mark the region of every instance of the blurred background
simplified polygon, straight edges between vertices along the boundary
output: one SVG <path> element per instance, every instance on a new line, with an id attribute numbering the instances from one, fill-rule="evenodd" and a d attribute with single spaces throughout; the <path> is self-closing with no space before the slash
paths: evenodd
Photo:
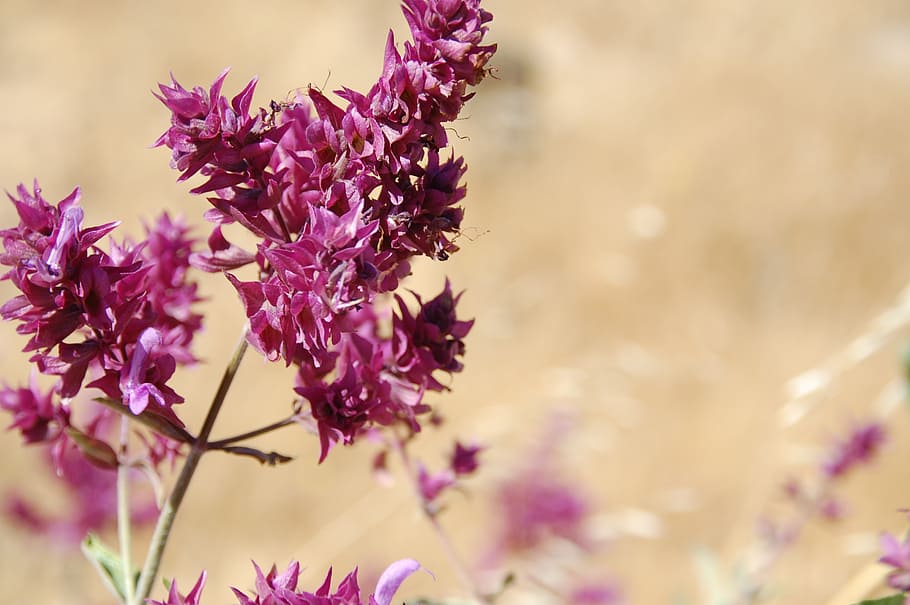
<path id="1" fill-rule="evenodd" d="M 464 314 L 477 319 L 453 392 L 433 399 L 450 424 L 419 439 L 423 459 L 438 467 L 454 436 L 488 443 L 480 475 L 448 498 L 442 521 L 468 561 L 485 553 L 496 517 L 491 496 L 558 416 L 571 424 L 555 461 L 562 481 L 576 486 L 594 506 L 593 531 L 609 545 L 595 555 L 564 554 L 586 576 L 611 578 L 634 603 L 702 603 L 707 596 L 695 562 L 715 559 L 724 574 L 753 546 L 757 521 L 782 506 L 781 484 L 790 477 L 810 476 L 831 441 L 871 414 L 888 414 L 889 442 L 875 466 L 841 485 L 849 514 L 839 525 L 813 524 L 770 572 L 772 603 L 824 603 L 856 572 L 877 558 L 877 531 L 904 529 L 900 508 L 910 506 L 907 468 L 909 420 L 899 381 L 905 307 L 894 307 L 909 279 L 910 4 L 894 0 L 691 0 L 687 2 L 489 0 L 497 77 L 483 81 L 451 140 L 470 165 L 462 250 L 447 262 L 418 262 L 408 287 L 433 296 L 448 276 L 463 295 Z M 368 88 L 379 73 L 387 30 L 407 34 L 395 0 L 81 2 L 5 0 L 0 4 L 0 186 L 9 191 L 38 177 L 48 200 L 57 201 L 81 185 L 88 225 L 121 219 L 124 233 L 141 234 L 141 222 L 165 208 L 199 226 L 206 203 L 175 182 L 167 150 L 149 149 L 170 118 L 150 91 L 173 72 L 183 85 L 207 86 L 225 66 L 233 66 L 225 90 L 232 95 L 254 74 L 261 78 L 253 104 L 265 106 L 304 86 Z M 403 480 L 383 488 L 370 475 L 371 444 L 335 451 L 317 468 L 317 440 L 302 431 L 288 429 L 259 442 L 299 458 L 280 469 L 215 454 L 205 458 L 176 524 L 162 570 L 188 590 L 202 568 L 210 571 L 205 603 L 233 602 L 227 586 L 252 587 L 252 558 L 263 566 L 298 559 L 308 568 L 302 584 L 315 589 L 330 564 L 340 573 L 360 565 L 366 582 L 394 559 L 414 556 L 437 576 L 410 579 L 398 596 L 458 593 L 458 583 Z M 80 556 L 4 522 L 0 542 L 0 600 L 7 603 L 101 603 L 107 597 Z M 243 314 L 231 287 L 219 276 L 202 276 L 208 322 L 196 349 L 208 363 L 176 377 L 190 427 L 197 427 L 240 330 Z M 292 374 L 249 354 L 214 433 L 225 436 L 282 417 L 292 398 Z M 18 490 L 55 510 L 55 487 L 39 456 L 11 432 L 0 435 L 0 493 Z M 1 379 L 15 386 L 27 378 L 22 339 L 2 325 Z M 807 399 L 810 408 L 787 407 L 789 379 L 817 366 L 831 386 Z M 558 603 L 520 581 L 508 603 Z M 13 208 L 2 205 L 0 224 L 14 224 Z"/>

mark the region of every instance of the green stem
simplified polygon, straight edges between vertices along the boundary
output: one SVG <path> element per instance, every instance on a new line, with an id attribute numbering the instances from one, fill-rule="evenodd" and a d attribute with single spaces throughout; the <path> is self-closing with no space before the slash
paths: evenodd
<path id="1" fill-rule="evenodd" d="M 181 504 L 202 455 L 208 447 L 207 441 L 247 347 L 245 328 L 231 360 L 225 370 L 202 427 L 186 458 L 183 466 L 175 484 L 159 515 L 140 577 L 134 601 L 129 605 L 141 605 L 149 596 L 152 584 L 157 576 L 164 550 L 169 537 L 175 516 Z"/>
<path id="2" fill-rule="evenodd" d="M 121 427 L 119 461 L 117 471 L 117 519 L 120 554 L 124 583 L 124 598 L 127 605 L 133 603 L 136 584 L 132 569 L 131 556 L 131 530 L 129 476 L 130 468 L 127 461 L 129 421 L 124 415 L 121 421 Z"/>

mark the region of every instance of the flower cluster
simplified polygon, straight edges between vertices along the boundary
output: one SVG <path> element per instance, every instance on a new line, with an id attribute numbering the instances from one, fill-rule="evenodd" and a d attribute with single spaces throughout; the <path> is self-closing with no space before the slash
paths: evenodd
<path id="1" fill-rule="evenodd" d="M 112 241 L 108 253 L 95 245 L 118 225 L 114 222 L 95 227 L 83 227 L 78 188 L 56 205 L 48 204 L 36 183 L 31 193 L 20 184 L 17 197 L 9 196 L 20 218 L 18 227 L 0 231 L 4 248 L 0 261 L 11 268 L 1 278 L 11 281 L 21 293 L 0 307 L 3 319 L 18 322 L 17 332 L 30 336 L 24 350 L 34 352 L 31 359 L 40 373 L 58 377 L 51 392 L 42 392 L 34 378 L 29 388 L 0 388 L 0 406 L 12 413 L 14 425 L 29 443 L 54 443 L 59 450 L 73 430 L 68 402 L 84 387 L 97 388 L 112 400 L 121 401 L 135 415 L 147 410 L 173 424 L 182 425 L 170 407 L 184 399 L 166 384 L 178 365 L 195 361 L 188 347 L 201 325 L 201 317 L 190 309 L 197 300 L 196 285 L 186 277 L 192 243 L 184 226 L 165 214 L 147 230 L 147 239 L 138 243 Z M 95 438 L 90 428 L 84 436 Z"/>
<path id="2" fill-rule="evenodd" d="M 362 602 L 356 569 L 345 577 L 333 592 L 331 591 L 332 572 L 331 568 L 322 584 L 314 593 L 297 589 L 298 581 L 301 572 L 299 563 L 293 561 L 286 571 L 279 575 L 274 565 L 267 575 L 254 563 L 256 572 L 255 591 L 251 597 L 236 588 L 232 589 L 240 605 L 390 605 L 395 594 L 403 581 L 421 567 L 415 560 L 405 559 L 391 564 L 383 573 L 377 583 L 374 593 L 369 596 L 368 601 Z M 152 605 L 199 605 L 201 593 L 205 583 L 206 575 L 204 571 L 188 595 L 180 595 L 175 581 L 171 585 L 167 601 L 148 601 Z"/>
<path id="3" fill-rule="evenodd" d="M 55 205 L 45 201 L 37 184 L 9 196 L 19 216 L 18 226 L 0 231 L 5 278 L 19 293 L 0 307 L 1 318 L 15 322 L 36 369 L 28 387 L 0 387 L 0 404 L 26 442 L 48 445 L 57 470 L 72 483 L 77 519 L 48 518 L 23 499 L 14 500 L 9 512 L 34 530 L 79 533 L 107 522 L 116 510 L 122 549 L 127 552 L 130 518 L 128 484 L 130 468 L 154 472 L 162 461 L 173 461 L 184 444 L 193 443 L 168 502 L 176 509 L 204 452 L 221 450 L 274 462 L 289 458 L 235 443 L 299 421 L 314 423 L 321 444 L 320 463 L 336 443 L 349 444 L 368 431 L 393 426 L 401 444 L 419 432 L 424 415 L 435 421 L 425 395 L 448 390 L 448 375 L 461 371 L 466 337 L 473 325 L 455 312 L 460 298 L 447 281 L 439 294 L 428 299 L 396 293 L 415 256 L 445 261 L 456 249 L 463 216 L 465 162 L 448 149 L 447 129 L 488 71 L 486 65 L 497 47 L 483 43 L 491 15 L 480 8 L 480 0 L 402 0 L 412 38 L 399 47 L 389 33 L 381 76 L 365 94 L 344 87 L 336 101 L 312 86 L 290 102 L 276 102 L 252 112 L 255 78 L 230 100 L 222 94 L 227 70 L 209 87 L 186 89 L 174 79 L 156 95 L 171 112 L 171 125 L 156 142 L 169 148 L 180 182 L 198 176 L 205 180 L 190 191 L 206 196 L 211 206 L 205 217 L 214 224 L 205 251 L 195 251 L 185 226 L 165 215 L 146 229 L 145 239 L 102 242 L 118 224 L 84 227 L 79 188 Z M 270 361 L 282 361 L 296 370 L 294 414 L 289 418 L 226 440 L 208 439 L 245 347 L 238 348 L 197 437 L 186 430 L 174 407 L 185 400 L 170 385 L 177 367 L 197 361 L 189 348 L 203 321 L 193 306 L 200 300 L 189 267 L 225 273 L 245 308 L 247 341 Z M 333 590 L 331 572 L 314 592 L 297 589 L 300 566 L 295 562 L 283 573 L 257 571 L 254 594 L 233 590 L 240 605 L 389 605 L 403 580 L 421 567 L 413 560 L 391 564 L 367 600 L 362 600 L 355 569 Z M 137 577 L 128 571 L 130 563 L 101 547 L 84 549 L 125 605 L 147 601 L 163 550 L 153 548 Z M 426 501 L 476 469 L 479 447 L 457 445 L 450 464 Z M 164 605 L 198 605 L 205 580 L 204 572 L 188 595 L 180 594 L 175 583 Z M 228 241 L 225 225 L 246 229 L 256 240 L 248 249 Z M 98 409 L 72 402 L 88 388 L 101 392 Z M 167 539 L 170 523 L 158 523 L 153 541 Z M 151 431 L 132 436 L 128 427 L 141 425 Z"/>
<path id="4" fill-rule="evenodd" d="M 421 401 L 425 391 L 445 389 L 434 372 L 458 372 L 470 323 L 455 318 L 456 297 L 447 283 L 443 293 L 411 312 L 400 296 L 389 338 L 386 316 L 373 308 L 379 295 L 394 291 L 410 270 L 409 259 L 420 254 L 442 260 L 457 249 L 452 237 L 459 232 L 464 210 L 458 205 L 465 195 L 463 158 L 440 154 L 448 142 L 445 124 L 455 119 L 471 94 L 467 89 L 483 80 L 495 46 L 482 43 L 491 15 L 479 7 L 479 0 L 404 0 L 403 9 L 413 37 L 399 51 L 390 32 L 381 76 L 366 94 L 346 88 L 335 92 L 347 104 L 340 106 L 312 86 L 290 103 L 271 102 L 270 108 L 250 113 L 255 79 L 229 101 L 222 93 L 226 71 L 207 89 L 161 84 L 159 98 L 172 113 L 171 126 L 156 142 L 172 150 L 172 166 L 181 172 L 180 181 L 200 173 L 207 180 L 191 192 L 209 195 L 208 219 L 217 224 L 208 240 L 209 252 L 194 255 L 193 264 L 210 271 L 231 271 L 253 263 L 258 269 L 257 279 L 249 281 L 227 274 L 243 302 L 249 322 L 248 341 L 271 361 L 280 359 L 298 369 L 297 392 L 307 400 L 321 437 L 321 460 L 334 442 L 350 443 L 366 425 L 404 422 L 412 431 L 420 430 L 414 417 L 430 409 Z M 238 223 L 258 238 L 257 250 L 246 250 L 228 241 L 221 228 L 225 223 Z"/>

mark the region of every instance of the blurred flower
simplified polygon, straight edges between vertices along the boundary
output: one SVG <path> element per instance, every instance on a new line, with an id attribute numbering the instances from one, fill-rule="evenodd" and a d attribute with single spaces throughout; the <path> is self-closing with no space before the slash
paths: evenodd
<path id="1" fill-rule="evenodd" d="M 493 561 L 505 555 L 520 554 L 541 547 L 548 540 L 554 538 L 567 540 L 579 546 L 586 547 L 590 541 L 586 524 L 593 508 L 583 490 L 569 481 L 559 469 L 559 449 L 572 431 L 572 421 L 567 415 L 557 414 L 545 427 L 532 450 L 523 456 L 521 464 L 498 486 L 495 498 L 496 513 L 492 539 Z"/>
<path id="2" fill-rule="evenodd" d="M 823 474 L 831 478 L 841 478 L 857 466 L 870 462 L 878 452 L 885 439 L 885 429 L 879 422 L 870 422 L 854 428 L 848 437 L 834 446 L 823 463 L 821 469 Z"/>
<path id="3" fill-rule="evenodd" d="M 54 391 L 42 392 L 37 383 L 37 377 L 33 372 L 28 387 L 15 389 L 5 386 L 0 389 L 0 407 L 13 415 L 13 421 L 8 429 L 18 429 L 27 443 L 53 442 L 61 436 L 64 429 L 69 425 L 70 411 L 64 404 L 54 404 Z"/>
<path id="4" fill-rule="evenodd" d="M 423 464 L 418 464 L 418 468 L 417 481 L 419 490 L 424 503 L 428 504 L 434 501 L 442 491 L 456 484 L 454 473 L 449 469 L 443 469 L 442 471 L 432 474 L 427 471 Z"/>
<path id="5" fill-rule="evenodd" d="M 883 555 L 878 561 L 895 569 L 888 574 L 887 581 L 889 586 L 903 592 L 910 592 L 910 536 L 905 537 L 903 543 L 890 534 L 884 533 L 881 537 L 881 548 Z"/>
<path id="6" fill-rule="evenodd" d="M 475 472 L 479 466 L 477 456 L 484 448 L 478 445 L 473 445 L 463 446 L 460 442 L 456 441 L 450 464 L 452 470 L 456 476 L 461 476 L 471 474 Z"/>
<path id="7" fill-rule="evenodd" d="M 49 538 L 52 542 L 76 547 L 89 531 L 99 531 L 109 527 L 116 522 L 116 473 L 108 468 L 102 468 L 90 461 L 71 442 L 61 441 L 59 452 L 49 446 L 44 449 L 49 478 L 54 474 L 63 487 L 66 495 L 66 505 L 62 512 L 55 514 L 45 512 L 34 502 L 21 493 L 15 491 L 5 494 L 4 512 L 9 519 L 19 526 Z M 146 492 L 135 498 L 132 504 L 131 518 L 134 524 L 144 524 L 153 521 L 157 515 L 157 508 L 153 497 Z M 110 415 L 102 414 L 91 421 L 88 431 L 100 435 L 112 427 Z"/>
<path id="8" fill-rule="evenodd" d="M 620 589 L 614 584 L 610 582 L 587 582 L 574 587 L 566 601 L 567 604 L 576 605 L 618 605 L 624 602 Z"/>

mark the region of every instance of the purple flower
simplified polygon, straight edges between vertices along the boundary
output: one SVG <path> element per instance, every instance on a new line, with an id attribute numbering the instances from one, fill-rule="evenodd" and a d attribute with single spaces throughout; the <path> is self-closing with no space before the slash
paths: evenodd
<path id="1" fill-rule="evenodd" d="M 535 548 L 548 538 L 559 537 L 583 545 L 588 541 L 584 525 L 589 515 L 590 509 L 588 502 L 574 487 L 545 472 L 536 469 L 516 476 L 500 487 L 497 496 L 501 523 L 498 541 L 505 551 L 520 552 Z"/>
<path id="2" fill-rule="evenodd" d="M 147 239 L 138 243 L 110 241 L 109 252 L 99 249 L 98 241 L 116 227 L 116 223 L 84 228 L 78 189 L 54 206 L 46 202 L 36 184 L 31 193 L 21 185 L 11 200 L 19 215 L 19 226 L 1 231 L 4 251 L 0 261 L 11 268 L 2 278 L 10 280 L 22 293 L 0 307 L 0 316 L 19 323 L 17 332 L 32 336 L 25 347 L 38 371 L 58 378 L 52 391 L 64 401 L 75 397 L 84 386 L 100 389 L 109 398 L 121 402 L 136 414 L 149 410 L 174 426 L 183 426 L 171 407 L 184 400 L 167 385 L 177 365 L 196 361 L 189 348 L 202 318 L 190 308 L 199 298 L 187 271 L 192 244 L 182 223 L 164 215 L 147 230 Z M 13 424 L 29 442 L 52 441 L 57 458 L 67 446 L 64 429 L 84 436 L 86 445 L 95 438 L 90 431 L 70 426 L 69 407 L 51 403 L 51 395 L 41 395 L 33 381 L 31 390 L 5 388 L 0 393 L 0 406 L 14 414 Z M 145 440 L 156 449 L 147 456 L 154 464 L 172 455 L 180 446 L 162 447 L 156 436 Z M 110 458 L 113 450 L 101 439 L 82 453 Z M 87 374 L 94 378 L 85 385 Z"/>
<path id="3" fill-rule="evenodd" d="M 910 592 L 910 535 L 902 542 L 890 534 L 884 533 L 881 537 L 881 548 L 883 555 L 878 561 L 893 568 L 887 577 L 888 585 L 903 592 Z"/>
<path id="4" fill-rule="evenodd" d="M 171 582 L 167 601 L 156 601 L 151 599 L 146 602 L 150 605 L 199 605 L 202 590 L 205 584 L 207 573 L 203 571 L 191 591 L 185 596 L 179 593 L 176 580 Z"/>
<path id="5" fill-rule="evenodd" d="M 375 266 L 386 283 L 380 289 L 389 290 L 407 269 L 406 258 L 420 253 L 443 259 L 457 249 L 446 234 L 458 233 L 463 211 L 455 206 L 464 197 L 465 189 L 459 182 L 465 170 L 462 158 L 439 159 L 439 150 L 447 144 L 444 123 L 454 120 L 470 95 L 466 87 L 477 85 L 487 72 L 485 66 L 497 47 L 482 44 L 491 15 L 480 8 L 478 0 L 451 2 L 412 0 L 403 7 L 414 41 L 399 52 L 390 33 L 381 77 L 366 95 L 347 88 L 335 92 L 349 104 L 343 108 L 312 87 L 291 103 L 271 103 L 271 109 L 249 115 L 255 79 L 229 102 L 221 93 L 227 71 L 219 75 L 208 90 L 198 87 L 188 91 L 173 79 L 172 85 L 160 85 L 158 97 L 172 113 L 171 126 L 156 142 L 172 149 L 172 165 L 181 171 L 181 181 L 201 171 L 209 180 L 192 192 L 217 194 L 208 200 L 216 207 L 207 216 L 216 223 L 239 222 L 263 240 L 265 248 L 296 242 L 307 229 L 313 207 L 325 208 L 341 217 L 357 206 L 357 220 L 365 226 L 375 221 L 379 228 L 370 234 L 369 251 L 378 253 Z M 200 258 L 200 265 L 212 270 L 250 262 L 253 257 L 225 241 L 220 234 L 209 242 L 211 253 Z"/>
<path id="6" fill-rule="evenodd" d="M 64 430 L 69 424 L 70 412 L 68 408 L 61 404 L 54 404 L 53 390 L 43 393 L 39 388 L 36 375 L 32 374 L 28 388 L 13 389 L 5 386 L 0 391 L 0 408 L 6 410 L 12 414 L 14 420 L 8 429 L 18 429 L 27 443 L 53 442 L 61 436 Z"/>
<path id="7" fill-rule="evenodd" d="M 159 331 L 154 328 L 147 328 L 141 335 L 135 346 L 128 366 L 124 365 L 120 377 L 119 388 L 125 403 L 133 414 L 141 414 L 148 406 L 151 399 L 164 407 L 183 400 L 167 387 L 158 388 L 154 382 L 164 382 L 174 372 L 175 364 L 171 356 L 160 356 L 156 359 L 153 355 L 163 342 Z M 165 376 L 156 376 L 148 381 L 149 373 L 156 374 L 165 374 Z"/>
<path id="8" fill-rule="evenodd" d="M 337 442 L 352 444 L 359 433 L 374 425 L 404 424 L 414 433 L 421 429 L 416 417 L 432 409 L 422 401 L 426 390 L 441 390 L 445 388 L 433 375 L 436 371 L 455 372 L 462 368 L 456 357 L 464 352 L 464 343 L 460 340 L 474 322 L 459 320 L 454 312 L 458 297 L 453 298 L 448 283 L 442 294 L 424 304 L 416 315 L 412 315 L 399 298 L 401 317 L 395 316 L 392 321 L 394 333 L 391 338 L 384 336 L 379 317 L 368 307 L 349 312 L 331 327 L 339 331 L 332 334 L 326 326 L 326 345 L 337 339 L 337 347 L 321 356 L 314 347 L 300 366 L 296 391 L 307 400 L 317 425 L 322 447 L 320 460 L 324 459 L 331 445 Z M 272 334 L 275 342 L 289 348 L 292 342 L 281 343 L 279 328 L 267 323 L 265 329 L 253 331 L 266 336 Z M 243 284 L 241 288 L 249 288 L 254 296 L 257 292 L 257 284 Z M 324 379 L 333 369 L 337 378 L 327 384 Z M 257 301 L 261 313 L 266 310 L 265 303 Z M 276 310 L 270 317 L 281 317 Z M 251 324 L 256 325 L 256 317 L 251 317 Z"/>
<path id="9" fill-rule="evenodd" d="M 534 449 L 523 457 L 522 462 L 498 487 L 495 499 L 496 521 L 491 542 L 490 562 L 495 562 L 506 555 L 527 553 L 555 538 L 566 540 L 584 548 L 591 546 L 591 537 L 586 525 L 591 513 L 591 505 L 587 496 L 579 487 L 562 477 L 557 464 L 559 447 L 567 437 L 570 427 L 569 418 L 557 415 L 546 427 L 543 435 L 536 440 Z"/>
<path id="10" fill-rule="evenodd" d="M 416 296 L 420 309 L 416 315 L 411 315 L 403 300 L 397 296 L 401 316 L 394 319 L 393 353 L 397 370 L 416 384 L 421 384 L 431 390 L 445 390 L 444 386 L 433 377 L 435 370 L 442 370 L 450 373 L 462 371 L 462 365 L 458 358 L 464 354 L 465 346 L 463 340 L 473 325 L 473 320 L 463 321 L 457 318 L 455 309 L 461 295 L 453 297 L 450 284 L 447 279 L 443 292 L 425 304 Z"/>
<path id="11" fill-rule="evenodd" d="M 317 423 L 321 446 L 320 463 L 324 460 L 332 444 L 339 441 L 349 444 L 353 442 L 356 435 L 370 419 L 371 410 L 380 403 L 364 389 L 363 383 L 359 381 L 353 366 L 349 366 L 344 376 L 330 384 L 307 387 L 299 387 L 295 390 L 309 401 L 313 416 Z"/>
<path id="12" fill-rule="evenodd" d="M 263 574 L 261 569 L 254 563 L 257 575 L 254 595 L 248 596 L 237 588 L 232 589 L 240 605 L 390 605 L 395 594 L 403 581 L 420 568 L 419 562 L 409 559 L 404 559 L 391 564 L 383 573 L 378 581 L 374 592 L 366 604 L 361 599 L 356 569 L 346 576 L 339 584 L 333 593 L 331 589 L 332 572 L 331 568 L 321 586 L 314 592 L 298 591 L 297 587 L 300 570 L 299 562 L 292 562 L 284 573 L 278 574 L 274 565 L 268 574 Z M 170 602 L 157 605 L 183 605 L 183 602 Z"/>
<path id="13" fill-rule="evenodd" d="M 172 77 L 172 86 L 159 85 L 160 95 L 155 95 L 172 111 L 172 126 L 155 141 L 156 146 L 167 145 L 172 151 L 172 166 L 182 173 L 179 180 L 185 180 L 200 171 L 209 178 L 204 184 L 194 189 L 194 193 L 219 192 L 220 196 L 211 200 L 223 220 L 233 222 L 233 211 L 256 215 L 262 210 L 275 206 L 279 201 L 282 187 L 279 175 L 272 174 L 267 169 L 271 154 L 283 130 L 266 123 L 263 111 L 251 117 L 249 111 L 257 80 L 253 79 L 229 102 L 220 92 L 228 70 L 224 70 L 215 80 L 208 92 L 198 87 L 190 91 L 185 89 Z"/>
<path id="14" fill-rule="evenodd" d="M 471 474 L 475 472 L 479 466 L 477 456 L 484 448 L 478 445 L 473 445 L 463 446 L 460 442 L 456 441 L 450 464 L 452 470 L 456 476 L 462 476 Z"/>
<path id="15" fill-rule="evenodd" d="M 448 468 L 434 474 L 429 473 L 423 465 L 419 463 L 418 470 L 417 482 L 422 499 L 425 504 L 432 503 L 442 492 L 456 483 L 454 473 Z"/>
<path id="16" fill-rule="evenodd" d="M 190 279 L 190 261 L 195 240 L 189 236 L 187 227 L 181 218 L 172 219 L 167 213 L 163 213 L 151 226 L 146 226 L 146 244 L 142 249 L 142 256 L 146 264 L 150 266 L 147 276 L 148 301 L 151 314 L 155 319 L 155 326 L 162 335 L 161 348 L 174 357 L 179 364 L 190 364 L 196 361 L 189 348 L 195 334 L 202 328 L 202 315 L 193 311 L 193 305 L 202 300 L 197 291 L 197 284 Z"/>
<path id="17" fill-rule="evenodd" d="M 78 188 L 54 207 L 44 200 L 37 182 L 31 194 L 21 184 L 17 190 L 19 198 L 9 196 L 19 214 L 20 222 L 17 228 L 0 231 L 5 251 L 0 257 L 0 263 L 13 267 L 1 277 L 11 281 L 22 294 L 5 303 L 0 309 L 3 319 L 19 321 L 17 332 L 31 336 L 24 351 L 46 351 L 61 344 L 66 338 L 86 324 L 87 320 L 97 318 L 98 303 L 103 303 L 103 294 L 91 286 L 110 279 L 103 272 L 96 259 L 89 255 L 89 250 L 95 242 L 116 227 L 116 222 L 85 230 L 81 228 L 82 211 L 76 205 L 81 197 Z M 89 297 L 100 294 L 101 298 L 97 301 Z"/>
<path id="18" fill-rule="evenodd" d="M 857 466 L 870 462 L 878 452 L 885 439 L 885 429 L 880 423 L 872 422 L 856 427 L 846 439 L 836 444 L 831 450 L 822 465 L 822 473 L 831 479 L 842 477 Z"/>
<path id="19" fill-rule="evenodd" d="M 436 55 L 453 71 L 456 78 L 470 85 L 476 85 L 485 75 L 484 66 L 495 51 L 496 45 L 482 46 L 481 42 L 487 30 L 486 24 L 492 20 L 492 14 L 480 8 L 480 0 L 403 0 L 405 15 L 421 56 Z"/>
<path id="20" fill-rule="evenodd" d="M 601 581 L 582 584 L 573 588 L 566 602 L 573 605 L 618 605 L 624 602 L 621 591 L 614 583 Z"/>
<path id="21" fill-rule="evenodd" d="M 465 338 L 473 323 L 455 317 L 457 300 L 447 282 L 444 292 L 412 313 L 399 296 L 399 311 L 390 328 L 375 323 L 377 296 L 395 290 L 410 270 L 410 258 L 420 254 L 443 260 L 458 249 L 453 241 L 462 223 L 464 159 L 439 153 L 447 143 L 445 123 L 454 120 L 471 94 L 467 91 L 484 77 L 495 46 L 482 44 L 491 15 L 480 9 L 478 0 L 409 0 L 402 6 L 414 40 L 398 48 L 389 34 L 381 75 L 366 94 L 346 88 L 335 92 L 347 103 L 340 106 L 312 86 L 292 101 L 250 113 L 255 79 L 230 101 L 221 94 L 227 72 L 220 74 L 210 88 L 186 89 L 176 82 L 159 86 L 159 98 L 171 112 L 171 126 L 156 142 L 171 149 L 173 166 L 181 171 L 180 181 L 200 172 L 208 180 L 192 192 L 212 194 L 207 218 L 217 224 L 208 240 L 209 252 L 194 255 L 193 264 L 210 271 L 232 269 L 255 262 L 259 278 L 248 282 L 227 274 L 243 303 L 249 323 L 248 341 L 269 359 L 298 366 L 297 392 L 308 401 L 320 435 L 322 460 L 334 442 L 353 443 L 359 433 L 375 425 L 405 424 L 412 433 L 420 430 L 417 416 L 431 409 L 422 402 L 425 392 L 447 390 L 437 374 L 460 372 Z M 237 221 L 259 240 L 253 253 L 227 241 L 219 225 Z M 136 408 L 158 397 L 149 389 L 129 395 Z"/>

